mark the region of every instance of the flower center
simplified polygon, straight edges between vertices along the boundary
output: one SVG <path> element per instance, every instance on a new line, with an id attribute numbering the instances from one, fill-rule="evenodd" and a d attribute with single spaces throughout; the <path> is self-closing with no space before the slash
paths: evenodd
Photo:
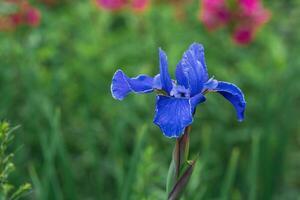
<path id="1" fill-rule="evenodd" d="M 170 96 L 172 96 L 176 98 L 190 98 L 190 90 L 185 88 L 184 86 L 178 85 L 173 84 L 173 87 L 170 93 Z"/>

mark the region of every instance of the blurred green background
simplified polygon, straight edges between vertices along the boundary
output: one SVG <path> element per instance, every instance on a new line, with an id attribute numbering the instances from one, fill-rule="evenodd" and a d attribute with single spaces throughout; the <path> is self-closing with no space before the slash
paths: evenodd
<path id="1" fill-rule="evenodd" d="M 186 19 L 176 20 L 174 7 L 167 4 L 152 5 L 151 9 L 145 13 L 138 15 L 128 11 L 117 13 L 106 12 L 97 8 L 89 1 L 73 0 L 50 8 L 39 2 L 34 3 L 42 12 L 42 24 L 36 28 L 22 27 L 15 31 L 0 32 L 0 118 L 8 120 L 13 125 L 21 125 L 12 148 L 16 155 L 15 159 L 17 170 L 11 179 L 17 184 L 29 180 L 33 185 L 33 191 L 25 199 L 50 200 L 92 200 L 96 199 L 147 200 L 165 199 L 165 180 L 175 140 L 164 138 L 158 127 L 152 123 L 155 106 L 155 95 L 131 95 L 122 102 L 114 100 L 110 93 L 110 84 L 113 73 L 121 67 L 130 77 L 143 73 L 154 75 L 158 73 L 158 47 L 162 47 L 168 54 L 171 75 L 183 53 L 192 42 L 202 43 L 206 49 L 206 57 L 209 73 L 218 79 L 235 83 L 244 91 L 247 103 L 245 122 L 240 123 L 236 121 L 234 109 L 218 94 L 209 94 L 206 103 L 198 107 L 191 134 L 191 154 L 196 155 L 199 151 L 200 159 L 185 195 L 185 199 L 263 199 L 300 199 L 300 130 L 299 126 L 300 98 L 300 21 L 300 2 L 296 0 L 280 0 L 264 1 L 265 6 L 272 11 L 272 19 L 258 34 L 256 40 L 248 46 L 242 48 L 232 43 L 229 33 L 225 30 L 209 33 L 198 20 L 199 2 L 194 1 L 186 6 Z"/>

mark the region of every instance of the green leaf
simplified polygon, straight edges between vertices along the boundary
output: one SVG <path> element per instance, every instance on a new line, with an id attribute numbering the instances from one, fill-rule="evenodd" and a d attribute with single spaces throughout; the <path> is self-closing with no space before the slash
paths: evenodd
<path id="1" fill-rule="evenodd" d="M 230 191 L 232 187 L 236 173 L 237 169 L 238 161 L 240 153 L 239 150 L 240 149 L 234 148 L 231 154 L 231 156 L 227 170 L 221 193 L 221 199 L 224 200 L 230 199 Z"/>
<path id="2" fill-rule="evenodd" d="M 9 200 L 16 200 L 27 194 L 32 189 L 31 185 L 32 184 L 26 183 L 22 185 L 21 185 L 16 192 L 13 193 L 13 194 Z"/>
<path id="3" fill-rule="evenodd" d="M 176 180 L 175 171 L 175 164 L 173 158 L 172 160 L 169 167 L 167 179 L 166 185 L 166 189 L 167 195 L 170 193 L 174 185 Z"/>
<path id="4" fill-rule="evenodd" d="M 188 165 L 188 166 L 181 177 L 178 180 L 174 186 L 168 197 L 168 200 L 174 200 L 179 199 L 179 198 L 186 187 L 191 176 L 196 162 L 196 160 L 189 162 Z"/>

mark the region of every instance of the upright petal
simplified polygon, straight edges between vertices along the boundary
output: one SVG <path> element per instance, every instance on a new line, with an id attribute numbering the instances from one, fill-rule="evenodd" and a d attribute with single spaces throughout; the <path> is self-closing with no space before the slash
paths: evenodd
<path id="1" fill-rule="evenodd" d="M 192 116 L 191 107 L 189 99 L 182 99 L 164 96 L 157 96 L 156 108 L 154 120 L 154 123 L 159 126 L 161 130 L 166 137 L 171 137 L 176 138 L 182 135 L 183 132 L 185 127 L 191 124 L 193 120 Z"/>
<path id="2" fill-rule="evenodd" d="M 220 81 L 219 80 L 218 85 L 214 90 L 218 92 L 222 95 L 235 107 L 238 120 L 241 121 L 244 119 L 244 113 L 246 105 L 246 103 L 243 92 L 235 85 L 230 83 Z"/>
<path id="3" fill-rule="evenodd" d="M 167 57 L 165 53 L 162 49 L 159 49 L 159 56 L 160 70 L 160 74 L 162 89 L 168 93 L 169 94 L 172 89 L 172 81 L 169 74 L 168 69 L 168 64 Z"/>
<path id="4" fill-rule="evenodd" d="M 183 85 L 187 88 L 189 88 L 191 92 L 191 96 L 193 96 L 197 94 L 202 90 L 204 82 L 206 82 L 208 78 L 207 68 L 205 62 L 204 53 L 204 49 L 202 45 L 194 42 L 184 54 L 182 59 L 178 64 L 176 70 L 176 78 L 179 85 Z"/>
<path id="5" fill-rule="evenodd" d="M 153 78 L 146 75 L 140 75 L 134 78 L 129 78 L 124 74 L 122 70 L 117 70 L 113 77 L 111 87 L 111 91 L 113 98 L 118 99 L 116 100 L 121 100 L 128 95 L 128 93 L 132 92 L 137 93 L 148 93 L 153 91 L 153 86 L 152 88 L 153 82 Z"/>

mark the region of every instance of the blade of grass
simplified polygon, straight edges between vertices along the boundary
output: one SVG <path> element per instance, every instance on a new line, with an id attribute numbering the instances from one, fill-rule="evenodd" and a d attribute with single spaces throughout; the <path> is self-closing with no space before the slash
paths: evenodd
<path id="1" fill-rule="evenodd" d="M 234 148 L 231 154 L 231 156 L 227 170 L 225 177 L 225 179 L 222 186 L 221 197 L 222 200 L 226 200 L 230 199 L 230 190 L 232 187 L 236 173 L 237 166 L 240 152 L 239 153 L 239 149 L 235 148 Z"/>
<path id="2" fill-rule="evenodd" d="M 248 199 L 251 200 L 255 200 L 256 198 L 256 194 L 257 190 L 256 186 L 257 180 L 257 171 L 259 155 L 259 147 L 260 135 L 258 134 L 253 134 L 252 138 L 251 153 L 251 158 L 249 170 L 249 181 L 248 185 L 249 189 L 249 195 Z"/>
<path id="3" fill-rule="evenodd" d="M 56 172 L 55 160 L 57 155 L 57 145 L 59 140 L 58 129 L 59 119 L 59 115 L 52 112 L 52 106 L 48 105 L 46 108 L 45 112 L 47 119 L 49 123 L 49 134 L 48 139 L 46 135 L 45 137 L 47 138 L 45 142 L 49 141 L 49 144 L 45 144 L 48 148 L 45 149 L 45 171 L 46 177 L 44 187 L 49 192 L 46 197 L 49 198 L 62 199 L 60 200 L 64 199 L 62 189 L 57 175 Z M 49 187 L 49 189 L 46 188 L 45 187 Z"/>
<path id="4" fill-rule="evenodd" d="M 43 188 L 40 178 L 39 178 L 35 169 L 32 163 L 29 166 L 29 171 L 30 175 L 33 185 L 33 192 L 36 199 L 47 199 L 44 196 L 43 189 L 41 188 Z"/>
<path id="5" fill-rule="evenodd" d="M 137 136 L 137 140 L 135 141 L 133 154 L 131 158 L 129 166 L 129 170 L 124 180 L 122 193 L 121 194 L 121 200 L 125 200 L 130 199 L 130 196 L 129 195 L 131 190 L 134 185 L 134 181 L 137 174 L 136 173 L 137 166 L 140 159 L 141 152 L 143 151 L 145 144 L 145 135 L 147 128 L 145 124 L 140 130 L 138 130 Z"/>
<path id="6" fill-rule="evenodd" d="M 56 135 L 54 136 L 58 139 L 56 141 L 57 155 L 59 159 L 58 167 L 63 171 L 63 175 L 61 178 L 62 183 L 63 191 L 65 191 L 67 197 L 73 200 L 77 199 L 74 193 L 75 188 L 71 171 L 71 167 L 68 155 L 67 154 L 65 146 L 60 127 L 60 120 L 61 116 L 60 111 L 59 109 L 56 109 L 54 113 L 53 120 L 54 118 L 53 127 L 53 133 Z"/>

